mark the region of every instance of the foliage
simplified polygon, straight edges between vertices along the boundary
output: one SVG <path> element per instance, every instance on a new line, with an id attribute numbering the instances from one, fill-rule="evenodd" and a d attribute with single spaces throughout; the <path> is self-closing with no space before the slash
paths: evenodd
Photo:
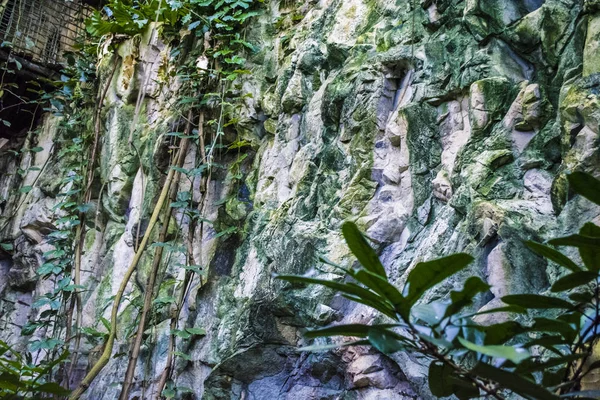
<path id="1" fill-rule="evenodd" d="M 253 0 L 112 0 L 101 10 L 93 13 L 86 25 L 89 33 L 95 36 L 101 36 L 109 34 L 120 34 L 133 35 L 143 32 L 150 22 L 156 21 L 164 24 L 175 33 L 183 27 L 191 31 L 198 29 L 205 33 L 212 28 L 227 32 L 233 32 L 238 26 L 258 13 L 252 10 L 253 3 L 262 2 Z"/>
<path id="2" fill-rule="evenodd" d="M 503 296 L 504 307 L 478 312 L 467 311 L 475 297 L 489 291 L 490 286 L 475 275 L 467 279 L 462 289 L 451 291 L 449 299 L 423 304 L 418 303 L 428 289 L 466 269 L 474 259 L 466 254 L 456 254 L 436 260 L 418 263 L 409 273 L 402 291 L 390 283 L 383 266 L 367 240 L 353 223 L 343 225 L 343 234 L 351 250 L 361 264 L 358 268 L 345 269 L 326 260 L 322 260 L 344 273 L 351 280 L 342 282 L 299 276 L 277 276 L 282 280 L 296 284 L 318 284 L 338 291 L 346 298 L 373 308 L 388 318 L 390 322 L 372 325 L 340 325 L 309 331 L 306 338 L 323 338 L 335 336 L 353 337 L 358 339 L 340 345 L 368 344 L 387 354 L 403 351 L 420 353 L 430 360 L 428 379 L 431 393 L 439 397 L 456 396 L 462 400 L 480 397 L 502 399 L 511 392 L 528 399 L 550 400 L 562 397 L 597 398 L 598 392 L 580 392 L 582 379 L 594 369 L 600 368 L 600 362 L 591 363 L 594 344 L 598 338 L 600 325 L 600 227 L 590 223 L 585 224 L 578 234 L 551 240 L 549 245 L 576 247 L 583 262 L 582 266 L 548 245 L 530 242 L 526 243 L 530 250 L 563 267 L 565 275 L 553 284 L 549 294 L 524 294 Z M 575 173 L 569 176 L 571 188 L 600 206 L 599 181 L 584 173 Z M 494 313 L 502 322 L 485 325 L 478 323 L 475 317 Z M 540 316 L 538 310 L 543 310 L 553 318 Z M 323 347 L 311 346 L 307 350 L 315 350 Z M 507 315 L 520 316 L 515 321 Z M 340 347 L 336 344 L 325 347 Z"/>
<path id="3" fill-rule="evenodd" d="M 11 348 L 7 343 L 0 341 L 0 398 L 8 400 L 14 399 L 33 398 L 50 397 L 53 395 L 64 395 L 69 393 L 59 385 L 51 381 L 47 378 L 56 367 L 67 360 L 68 354 L 64 352 L 61 356 L 49 361 L 35 362 L 31 354 L 26 351 L 24 354 Z"/>

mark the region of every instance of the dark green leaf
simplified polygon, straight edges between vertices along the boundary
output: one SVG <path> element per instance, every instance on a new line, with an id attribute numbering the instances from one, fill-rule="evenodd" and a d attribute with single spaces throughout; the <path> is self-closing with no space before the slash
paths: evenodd
<path id="1" fill-rule="evenodd" d="M 569 290 L 589 283 L 598 277 L 598 273 L 594 272 L 586 271 L 580 271 L 565 276 L 561 278 L 552 285 L 551 292 L 561 292 Z"/>
<path id="2" fill-rule="evenodd" d="M 397 288 L 389 283 L 386 278 L 380 276 L 372 273 L 366 270 L 360 270 L 352 275 L 355 279 L 369 288 L 391 303 L 396 308 L 402 307 L 405 302 L 405 300 Z"/>
<path id="3" fill-rule="evenodd" d="M 523 294 L 521 295 L 509 295 L 502 298 L 503 302 L 510 305 L 514 305 L 523 307 L 527 309 L 572 309 L 573 305 L 567 301 L 557 298 L 532 294 Z"/>
<path id="4" fill-rule="evenodd" d="M 525 242 L 526 246 L 539 255 L 544 257 L 574 272 L 581 271 L 581 268 L 566 256 L 560 252 L 548 246 L 538 243 L 530 241 Z"/>
<path id="5" fill-rule="evenodd" d="M 462 270 L 473 261 L 473 257 L 469 255 L 460 253 L 432 261 L 419 263 L 415 267 L 409 274 L 405 288 L 405 292 L 407 292 L 406 301 L 407 312 L 426 291 L 438 283 Z"/>
<path id="6" fill-rule="evenodd" d="M 393 317 L 394 313 L 393 309 L 387 304 L 386 300 L 374 293 L 357 285 L 351 284 L 347 284 L 331 281 L 305 277 L 292 275 L 279 275 L 275 278 L 293 283 L 312 284 L 322 285 L 362 300 L 361 302 L 369 301 L 369 305 L 387 315 Z"/>
<path id="7" fill-rule="evenodd" d="M 484 363 L 479 362 L 472 371 L 472 373 L 483 378 L 496 382 L 506 388 L 520 395 L 532 400 L 557 400 L 559 397 L 540 386 L 534 382 L 523 377 L 519 374 L 503 370 Z"/>
<path id="8" fill-rule="evenodd" d="M 69 394 L 70 392 L 71 391 L 67 390 L 56 383 L 45 383 L 38 386 L 30 389 L 32 392 L 37 393 L 48 393 L 52 394 L 61 395 L 61 396 Z"/>
<path id="9" fill-rule="evenodd" d="M 512 339 L 516 336 L 527 331 L 527 329 L 518 323 L 514 321 L 506 321 L 506 322 L 490 325 L 485 327 L 485 345 L 498 345 L 503 344 Z"/>
<path id="10" fill-rule="evenodd" d="M 600 245 L 600 238 L 585 236 L 577 234 L 569 236 L 550 240 L 549 243 L 553 245 L 560 246 L 568 246 L 580 248 L 590 248 L 597 249 Z"/>
<path id="11" fill-rule="evenodd" d="M 451 378 L 452 372 L 452 368 L 446 364 L 435 362 L 430 363 L 428 378 L 429 384 L 429 388 L 432 394 L 437 397 L 446 397 L 451 396 L 454 392 L 454 386 Z"/>
<path id="12" fill-rule="evenodd" d="M 517 372 L 526 373 L 537 372 L 563 365 L 564 365 L 570 362 L 578 360 L 587 356 L 588 355 L 582 354 L 571 354 L 560 357 L 552 358 L 546 361 L 542 362 L 537 361 L 532 359 L 524 360 L 521 364 L 517 366 L 516 370 Z"/>
<path id="13" fill-rule="evenodd" d="M 368 340 L 376 349 L 385 354 L 392 354 L 401 351 L 405 350 L 405 346 L 398 340 L 398 336 L 400 336 L 395 333 L 384 329 L 379 329 L 376 327 L 372 327 L 368 332 Z"/>
<path id="14" fill-rule="evenodd" d="M 600 271 L 600 241 L 599 245 L 594 247 L 580 247 L 579 250 L 580 255 L 584 264 L 588 270 L 596 272 Z M 587 237 L 591 237 L 597 239 L 595 240 L 600 240 L 600 228 L 594 224 L 590 223 L 586 223 L 580 230 L 580 235 Z"/>
<path id="15" fill-rule="evenodd" d="M 557 319 L 551 319 L 539 317 L 540 318 L 534 318 L 535 323 L 532 328 L 533 331 L 542 332 L 558 333 L 562 335 L 568 341 L 573 341 L 578 332 L 577 329 L 570 324 L 564 321 Z"/>
<path id="16" fill-rule="evenodd" d="M 351 222 L 345 222 L 342 227 L 342 233 L 351 251 L 365 269 L 375 274 L 385 278 L 387 277 L 385 270 L 377 255 L 365 239 L 363 235 L 355 224 Z"/>
<path id="17" fill-rule="evenodd" d="M 600 181 L 592 176 L 586 173 L 580 172 L 575 172 L 568 175 L 568 179 L 570 186 L 577 194 L 581 195 L 591 201 L 600 206 Z"/>
<path id="18" fill-rule="evenodd" d="M 451 304 L 446 311 L 445 316 L 446 317 L 453 315 L 472 303 L 473 299 L 477 294 L 487 292 L 490 288 L 490 286 L 477 277 L 470 277 L 465 283 L 463 290 L 459 292 L 457 291 L 450 292 Z"/>

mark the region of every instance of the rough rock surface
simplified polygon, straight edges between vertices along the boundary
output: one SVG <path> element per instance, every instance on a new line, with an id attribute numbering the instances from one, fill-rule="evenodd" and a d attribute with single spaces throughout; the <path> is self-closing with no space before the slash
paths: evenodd
<path id="1" fill-rule="evenodd" d="M 244 167 L 245 183 L 232 188 L 224 172 L 213 179 L 205 217 L 216 221 L 215 228 L 234 224 L 243 228 L 235 234 L 217 238 L 214 227 L 207 227 L 194 244 L 195 256 L 210 268 L 205 280 L 196 282 L 181 316 L 180 326 L 205 328 L 206 336 L 177 344 L 192 360 L 178 360 L 175 381 L 193 391 L 193 399 L 411 399 L 430 397 L 424 378 L 427 362 L 407 353 L 388 358 L 362 346 L 318 354 L 297 353 L 296 346 L 308 344 L 302 337 L 303 329 L 335 322 L 369 322 L 381 317 L 320 287 L 295 288 L 273 279 L 273 274 L 316 272 L 319 277 L 334 278 L 337 272 L 317 261 L 321 254 L 345 266 L 353 262 L 338 229 L 344 220 L 352 219 L 376 241 L 388 273 L 398 285 L 414 263 L 459 251 L 471 252 L 477 259 L 468 273 L 483 277 L 494 287 L 476 307 L 492 307 L 502 295 L 527 291 L 542 294 L 557 277 L 557 269 L 524 248 L 523 239 L 542 240 L 577 230 L 583 221 L 600 219 L 598 207 L 569 193 L 564 173 L 572 170 L 600 173 L 599 129 L 600 59 L 600 8 L 592 0 L 439 0 L 401 1 L 379 0 L 307 0 L 295 2 L 266 1 L 265 13 L 250 26 L 246 37 L 261 49 L 249 58 L 251 72 L 243 87 L 254 96 L 246 101 L 237 132 L 253 145 Z M 106 101 L 99 175 L 105 191 L 97 211 L 101 229 L 88 232 L 84 257 L 84 325 L 104 330 L 98 318 L 109 315 L 108 305 L 134 253 L 138 227 L 144 224 L 166 169 L 164 136 L 174 118 L 169 101 L 170 89 L 154 83 L 169 48 L 149 35 L 124 42 L 119 51 L 120 67 Z M 58 121 L 47 118 L 41 135 L 28 138 L 48 150 L 19 161 L 0 147 L 1 242 L 14 244 L 12 251 L 0 252 L 0 285 L 3 319 L 10 322 L 0 333 L 0 339 L 23 345 L 19 327 L 41 311 L 28 307 L 50 283 L 36 281 L 35 272 L 43 260 L 58 193 L 55 175 L 34 180 L 37 172 L 30 172 L 21 180 L 14 172 L 24 165 L 43 166 L 50 155 Z M 152 316 L 154 345 L 142 348 L 132 398 L 142 398 L 151 393 L 165 362 L 169 322 L 167 314 Z M 146 256 L 126 292 L 115 353 L 128 351 L 125 338 L 137 315 L 132 299 L 140 295 L 152 260 Z M 126 357 L 113 358 L 88 391 L 86 399 L 115 399 L 127 364 Z M 143 90 L 143 111 L 134 142 L 142 158 L 127 144 L 138 91 Z M 437 299 L 462 285 L 464 275 L 429 292 L 428 299 Z M 163 291 L 169 292 L 169 278 L 183 279 L 175 255 L 164 272 Z M 81 375 L 98 350 L 87 347 L 77 371 Z M 35 185 L 29 194 L 12 192 L 21 185 Z M 196 149 L 192 147 L 187 166 L 193 165 Z M 113 62 L 107 55 L 101 62 L 105 69 Z M 224 156 L 221 162 L 230 165 L 236 158 Z M 187 232 L 184 219 L 176 229 Z"/>

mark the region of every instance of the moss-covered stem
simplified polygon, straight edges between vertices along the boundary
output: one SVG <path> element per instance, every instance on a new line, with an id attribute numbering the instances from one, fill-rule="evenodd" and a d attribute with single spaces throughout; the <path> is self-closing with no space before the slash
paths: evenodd
<path id="1" fill-rule="evenodd" d="M 164 247 L 158 246 L 155 250 L 151 271 L 145 289 L 143 308 L 140 317 L 135 338 L 129 358 L 128 365 L 119 400 L 124 400 L 128 399 L 133 380 L 141 346 L 147 318 L 151 307 L 154 296 L 156 280 L 161 262 Z M 171 215 L 171 208 L 169 204 L 164 204 L 163 224 L 159 235 L 158 242 L 164 242 L 168 232 Z M 171 201 L 175 201 L 177 195 L 180 172 L 176 171 L 172 186 L 170 197 Z M 184 135 L 189 136 L 191 132 L 191 125 L 192 111 L 189 112 Z M 181 154 L 186 154 L 189 141 L 185 141 L 185 148 L 181 147 Z M 181 168 L 185 160 L 185 156 L 179 158 L 177 166 Z"/>

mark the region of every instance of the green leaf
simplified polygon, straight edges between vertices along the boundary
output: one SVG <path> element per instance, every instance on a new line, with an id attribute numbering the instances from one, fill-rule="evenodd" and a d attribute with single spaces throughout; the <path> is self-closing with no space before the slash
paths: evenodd
<path id="1" fill-rule="evenodd" d="M 60 385 L 56 383 L 52 383 L 48 382 L 50 383 L 44 383 L 39 386 L 31 388 L 30 391 L 36 393 L 46 393 L 55 394 L 61 396 L 67 395 L 71 392 L 70 391 L 60 386 Z"/>
<path id="2" fill-rule="evenodd" d="M 24 186 L 19 189 L 20 192 L 25 194 L 31 192 L 33 190 L 33 186 Z"/>
<path id="3" fill-rule="evenodd" d="M 506 322 L 490 325 L 484 328 L 486 333 L 484 341 L 485 345 L 498 345 L 503 344 L 512 339 L 516 336 L 527 331 L 527 329 L 520 324 L 515 321 L 506 321 Z"/>
<path id="4" fill-rule="evenodd" d="M 396 309 L 400 309 L 404 307 L 405 299 L 401 294 L 398 289 L 387 281 L 387 278 L 372 273 L 366 270 L 359 270 L 352 275 L 355 279 L 369 288 L 391 303 Z"/>
<path id="5" fill-rule="evenodd" d="M 399 339 L 399 335 L 393 332 L 389 331 L 385 329 L 380 329 L 376 327 L 372 327 L 368 331 L 368 340 L 376 349 L 385 354 L 392 354 L 407 349 L 403 345 Z"/>
<path id="6" fill-rule="evenodd" d="M 581 195 L 591 201 L 600 206 L 600 180 L 599 180 L 588 174 L 583 172 L 574 172 L 567 176 L 570 186 L 577 194 Z"/>
<path id="7" fill-rule="evenodd" d="M 192 357 L 184 353 L 177 351 L 176 350 L 173 354 L 176 356 L 181 358 L 187 361 L 192 361 Z"/>
<path id="8" fill-rule="evenodd" d="M 588 270 L 596 272 L 600 271 L 600 241 L 599 245 L 594 247 L 580 247 L 579 250 L 580 255 L 584 264 Z M 600 236 L 600 227 L 599 227 L 592 223 L 586 223 L 581 229 L 579 233 L 583 236 L 595 238 L 599 240 Z"/>
<path id="9" fill-rule="evenodd" d="M 186 328 L 186 331 L 193 335 L 201 336 L 205 336 L 206 334 L 206 330 L 202 328 L 197 327 L 195 328 Z"/>
<path id="10" fill-rule="evenodd" d="M 275 278 L 293 283 L 314 284 L 325 286 L 351 296 L 359 299 L 363 302 L 368 301 L 370 306 L 393 318 L 394 314 L 394 309 L 387 303 L 385 299 L 370 291 L 359 286 L 351 284 L 347 284 L 331 281 L 292 275 L 279 275 Z"/>
<path id="11" fill-rule="evenodd" d="M 539 255 L 548 259 L 574 272 L 578 272 L 581 271 L 581 268 L 566 256 L 558 251 L 548 246 L 538 243 L 530 241 L 525 242 L 526 246 Z"/>
<path id="12" fill-rule="evenodd" d="M 598 278 L 598 274 L 596 272 L 584 271 L 580 271 L 565 276 L 561 278 L 552 285 L 551 290 L 553 292 L 561 292 L 573 289 L 580 286 L 585 285 Z"/>
<path id="13" fill-rule="evenodd" d="M 351 222 L 345 222 L 342 227 L 342 233 L 351 251 L 365 269 L 373 273 L 382 277 L 387 278 L 386 272 L 377 255 L 368 243 L 356 225 Z"/>
<path id="14" fill-rule="evenodd" d="M 512 295 L 504 296 L 502 300 L 505 304 L 520 306 L 529 309 L 572 309 L 574 306 L 570 303 L 564 300 L 557 298 L 532 294 L 523 294 L 521 295 Z"/>
<path id="15" fill-rule="evenodd" d="M 490 286 L 477 277 L 471 277 L 466 281 L 462 291 L 451 291 L 450 295 L 451 303 L 446 312 L 444 317 L 448 317 L 454 315 L 467 306 L 471 304 L 474 298 L 478 294 L 487 292 L 490 288 Z"/>
<path id="16" fill-rule="evenodd" d="M 600 238 L 594 237 L 590 237 L 577 234 L 569 236 L 550 240 L 549 243 L 553 245 L 560 246 L 568 246 L 580 248 L 589 248 L 596 249 L 600 247 Z"/>
<path id="17" fill-rule="evenodd" d="M 184 330 L 173 329 L 172 331 L 171 329 L 171 334 L 175 336 L 179 337 L 183 339 L 189 339 L 192 335 L 192 334 Z"/>
<path id="18" fill-rule="evenodd" d="M 517 364 L 530 357 L 529 352 L 524 349 L 520 349 L 510 346 L 500 346 L 496 345 L 486 346 L 477 345 L 462 338 L 458 337 L 459 342 L 466 348 L 470 350 L 490 357 L 509 360 Z"/>
<path id="19" fill-rule="evenodd" d="M 454 392 L 454 386 L 451 377 L 453 372 L 451 367 L 446 364 L 435 362 L 430 363 L 428 378 L 429 384 L 429 388 L 432 394 L 437 397 L 446 397 L 451 396 Z"/>
<path id="20" fill-rule="evenodd" d="M 520 395 L 532 400 L 556 400 L 560 398 L 558 396 L 548 391 L 544 388 L 516 373 L 503 370 L 481 362 L 473 368 L 472 373 L 483 378 L 491 380 Z"/>
<path id="21" fill-rule="evenodd" d="M 12 243 L 0 243 L 0 248 L 1 248 L 6 251 L 11 251 L 15 248 L 14 247 Z"/>
<path id="22" fill-rule="evenodd" d="M 459 253 L 435 260 L 419 263 L 415 267 L 409 274 L 405 288 L 405 292 L 408 292 L 406 299 L 408 309 L 414 305 L 423 294 L 430 288 L 462 270 L 474 260 L 472 256 L 465 254 Z"/>
<path id="23" fill-rule="evenodd" d="M 572 325 L 559 319 L 551 319 L 540 317 L 534 319 L 534 323 L 531 330 L 533 331 L 542 332 L 558 333 L 562 335 L 566 340 L 572 342 L 575 338 L 578 332 L 578 330 Z"/>
<path id="24" fill-rule="evenodd" d="M 38 153 L 44 150 L 44 148 L 42 147 L 35 147 L 28 150 L 35 153 Z"/>
<path id="25" fill-rule="evenodd" d="M 542 371 L 559 366 L 564 365 L 573 361 L 576 361 L 587 356 L 586 354 L 572 354 L 559 357 L 549 359 L 549 360 L 542 362 L 533 359 L 529 359 L 524 361 L 516 367 L 516 371 L 524 373 L 538 372 Z"/>

